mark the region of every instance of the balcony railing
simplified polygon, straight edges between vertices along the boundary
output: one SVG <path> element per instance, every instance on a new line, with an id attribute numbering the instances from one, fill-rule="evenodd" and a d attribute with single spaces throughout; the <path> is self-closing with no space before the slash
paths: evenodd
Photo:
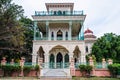
<path id="1" fill-rule="evenodd" d="M 73 12 L 69 11 L 48 11 L 50 12 L 46 11 L 35 11 L 35 16 L 72 16 L 83 15 L 83 11 L 71 11 Z"/>
<path id="2" fill-rule="evenodd" d="M 48 40 L 48 37 L 42 37 L 44 38 L 36 37 L 36 40 Z M 71 37 L 71 40 L 81 40 L 77 37 Z M 56 40 L 63 40 L 63 37 L 57 37 Z M 65 40 L 69 40 L 69 36 L 68 38 L 65 38 Z M 54 40 L 53 36 L 51 39 L 52 40 Z"/>

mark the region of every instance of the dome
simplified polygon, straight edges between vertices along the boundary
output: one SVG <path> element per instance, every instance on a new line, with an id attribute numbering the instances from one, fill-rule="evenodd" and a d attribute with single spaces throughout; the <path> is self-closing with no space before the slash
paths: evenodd
<path id="1" fill-rule="evenodd" d="M 88 33 L 92 33 L 94 32 L 89 29 L 88 29 L 86 30 L 85 30 L 84 34 Z"/>
<path id="2" fill-rule="evenodd" d="M 85 29 L 84 36 L 86 38 L 96 38 L 96 36 L 92 33 L 94 32 L 89 29 L 87 29 L 86 31 Z"/>

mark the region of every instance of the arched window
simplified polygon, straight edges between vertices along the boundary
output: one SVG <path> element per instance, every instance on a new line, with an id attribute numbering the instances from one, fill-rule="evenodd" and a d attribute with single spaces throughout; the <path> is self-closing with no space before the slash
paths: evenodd
<path id="1" fill-rule="evenodd" d="M 64 57 L 65 62 L 64 60 L 65 64 L 64 62 L 64 67 L 67 68 L 69 67 L 69 55 L 67 53 Z"/>
<path id="2" fill-rule="evenodd" d="M 49 66 L 50 68 L 54 68 L 54 55 L 52 53 L 50 56 L 50 61 L 49 59 L 50 63 L 49 62 L 50 65 Z"/>
<path id="3" fill-rule="evenodd" d="M 62 13 L 59 9 L 58 14 L 58 15 L 62 15 Z"/>
<path id="4" fill-rule="evenodd" d="M 66 32 L 65 37 L 66 35 L 66 40 L 68 40 L 68 32 Z"/>
<path id="5" fill-rule="evenodd" d="M 57 33 L 57 40 L 62 40 L 62 31 L 60 29 Z"/>
<path id="6" fill-rule="evenodd" d="M 65 13 L 67 12 L 63 11 L 63 15 L 67 14 Z"/>
<path id="7" fill-rule="evenodd" d="M 88 54 L 88 46 L 86 46 L 86 51 Z"/>
<path id="8" fill-rule="evenodd" d="M 69 61 L 69 55 L 67 53 L 64 58 L 65 58 L 65 63 L 68 63 Z"/>
<path id="9" fill-rule="evenodd" d="M 77 63 L 77 58 L 74 58 L 74 63 Z"/>
<path id="10" fill-rule="evenodd" d="M 55 59 L 57 59 L 57 63 L 59 63 L 63 62 L 63 57 L 61 53 L 60 52 L 57 54 L 57 58 Z"/>
<path id="11" fill-rule="evenodd" d="M 51 35 L 51 40 L 54 40 L 54 32 L 52 32 Z"/>
<path id="12" fill-rule="evenodd" d="M 56 11 L 54 11 L 54 15 L 56 15 Z"/>
<path id="13" fill-rule="evenodd" d="M 59 52 L 57 55 L 56 60 L 57 64 L 56 65 L 57 68 L 62 68 L 63 66 L 62 62 L 63 64 L 63 57 L 61 53 Z"/>
<path id="14" fill-rule="evenodd" d="M 54 61 L 54 55 L 52 53 L 50 56 L 50 63 L 53 63 Z"/>

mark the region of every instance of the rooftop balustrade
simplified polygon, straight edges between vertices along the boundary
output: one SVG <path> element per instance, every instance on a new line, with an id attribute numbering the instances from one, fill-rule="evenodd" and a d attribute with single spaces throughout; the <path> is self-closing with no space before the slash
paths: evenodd
<path id="1" fill-rule="evenodd" d="M 83 15 L 83 11 L 35 11 L 35 16 L 78 16 Z"/>

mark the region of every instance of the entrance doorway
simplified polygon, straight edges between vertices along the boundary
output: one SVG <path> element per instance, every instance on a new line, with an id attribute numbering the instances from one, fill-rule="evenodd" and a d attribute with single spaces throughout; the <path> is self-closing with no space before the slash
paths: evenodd
<path id="1" fill-rule="evenodd" d="M 59 52 L 57 55 L 57 56 L 56 60 L 57 58 L 56 62 L 57 60 L 56 67 L 58 68 L 62 68 L 63 67 L 62 63 L 63 65 L 63 57 L 61 53 Z"/>

